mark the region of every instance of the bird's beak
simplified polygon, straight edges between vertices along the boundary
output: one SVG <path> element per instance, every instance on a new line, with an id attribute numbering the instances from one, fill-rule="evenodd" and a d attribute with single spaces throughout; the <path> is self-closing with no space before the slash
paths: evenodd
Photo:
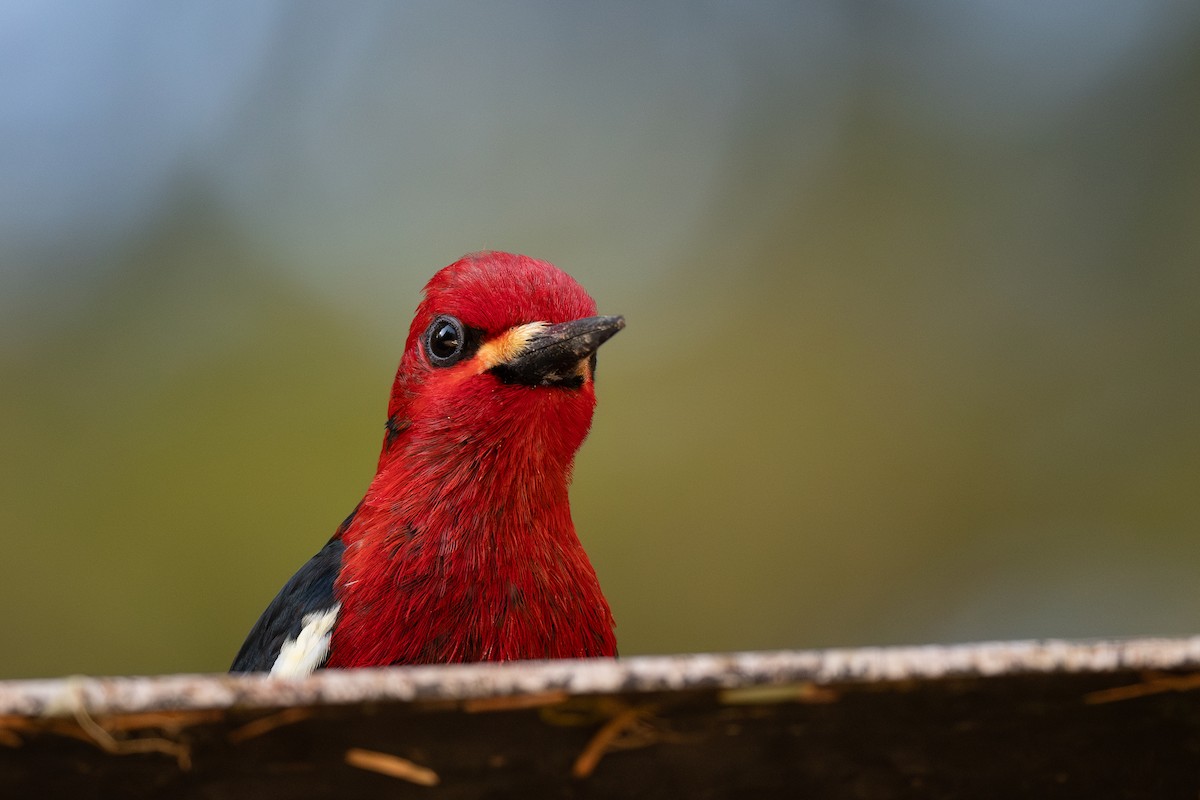
<path id="1" fill-rule="evenodd" d="M 589 374 L 593 364 L 592 360 L 598 348 L 626 325 L 623 316 L 596 316 L 547 326 L 534 333 L 516 355 L 491 369 L 503 382 L 534 386 L 564 386 L 578 388 Z"/>

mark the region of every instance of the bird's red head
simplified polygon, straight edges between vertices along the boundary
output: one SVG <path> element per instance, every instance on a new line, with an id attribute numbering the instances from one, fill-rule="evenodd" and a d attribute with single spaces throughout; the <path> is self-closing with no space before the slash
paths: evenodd
<path id="1" fill-rule="evenodd" d="M 597 316 L 594 300 L 572 278 L 549 263 L 519 255 L 489 252 L 470 255 L 438 272 L 427 285 L 410 330 L 390 398 L 388 424 L 376 476 L 359 510 L 341 534 L 347 548 L 338 587 L 345 602 L 329 659 L 331 666 L 615 654 L 611 614 L 572 525 L 567 494 L 574 456 L 588 433 L 595 404 L 594 375 L 596 349 L 625 325 L 622 318 Z"/>
<path id="2" fill-rule="evenodd" d="M 442 463 L 453 462 L 459 451 L 521 446 L 529 457 L 545 457 L 547 467 L 569 470 L 572 458 L 589 430 L 595 402 L 593 379 L 596 348 L 625 325 L 621 317 L 597 317 L 595 302 L 575 280 L 551 264 L 522 255 L 497 252 L 472 254 L 439 271 L 428 283 L 412 323 L 392 391 L 380 466 L 396 456 L 425 457 Z"/>

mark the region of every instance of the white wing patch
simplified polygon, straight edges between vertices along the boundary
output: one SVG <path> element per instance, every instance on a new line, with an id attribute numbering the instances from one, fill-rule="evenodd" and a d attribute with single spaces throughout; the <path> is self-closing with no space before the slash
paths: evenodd
<path id="1" fill-rule="evenodd" d="M 270 671 L 270 675 L 296 678 L 308 676 L 325 660 L 329 650 L 334 625 L 341 607 L 340 603 L 323 612 L 314 612 L 305 615 L 302 622 L 302 629 L 294 639 L 288 639 L 282 647 L 279 654 Z"/>

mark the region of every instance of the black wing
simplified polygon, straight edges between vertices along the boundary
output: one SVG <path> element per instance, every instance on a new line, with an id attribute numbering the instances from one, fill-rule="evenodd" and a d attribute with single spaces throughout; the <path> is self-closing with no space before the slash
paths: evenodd
<path id="1" fill-rule="evenodd" d="M 334 592 L 334 583 L 340 571 L 344 546 L 339 536 L 335 536 L 288 581 L 272 601 L 250 631 L 231 667 L 230 672 L 270 671 L 288 639 L 295 640 L 303 627 L 305 615 L 328 612 L 337 604 Z"/>

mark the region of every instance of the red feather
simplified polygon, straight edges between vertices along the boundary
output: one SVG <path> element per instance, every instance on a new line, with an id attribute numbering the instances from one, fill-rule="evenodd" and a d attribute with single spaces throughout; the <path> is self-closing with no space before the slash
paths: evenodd
<path id="1" fill-rule="evenodd" d="M 422 335 L 437 315 L 452 315 L 490 340 L 519 325 L 536 321 L 560 323 L 596 315 L 594 300 L 571 278 L 547 262 L 505 253 L 480 253 L 448 266 L 431 278 L 412 324 L 389 402 L 389 425 L 376 475 L 357 514 L 341 534 L 346 547 L 336 589 L 342 608 L 332 639 L 328 667 L 616 655 L 613 620 L 594 571 L 575 533 L 567 499 L 574 457 L 590 428 L 596 398 L 590 377 L 578 388 L 507 385 L 468 358 L 449 368 L 432 368 L 422 351 Z"/>

